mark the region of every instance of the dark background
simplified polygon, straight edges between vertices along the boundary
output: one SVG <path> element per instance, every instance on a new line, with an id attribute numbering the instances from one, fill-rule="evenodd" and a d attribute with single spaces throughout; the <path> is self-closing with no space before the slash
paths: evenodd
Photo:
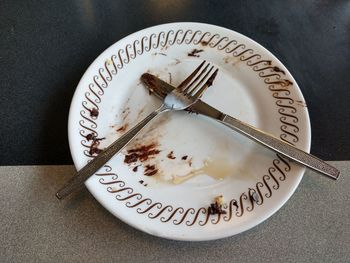
<path id="1" fill-rule="evenodd" d="M 80 78 L 91 62 L 106 48 L 128 34 L 150 26 L 170 22 L 183 21 L 204 22 L 222 26 L 239 32 L 253 39 L 267 48 L 280 59 L 295 77 L 306 99 L 312 124 L 312 153 L 326 160 L 350 160 L 350 144 L 347 137 L 350 129 L 350 111 L 348 105 L 350 95 L 350 1 L 229 1 L 197 1 L 183 0 L 169 1 L 165 0 L 145 1 L 94 1 L 90 0 L 50 1 L 26 1 L 0 0 L 0 115 L 1 119 L 0 140 L 0 165 L 39 164 L 71 164 L 67 135 L 67 119 L 71 98 Z"/>

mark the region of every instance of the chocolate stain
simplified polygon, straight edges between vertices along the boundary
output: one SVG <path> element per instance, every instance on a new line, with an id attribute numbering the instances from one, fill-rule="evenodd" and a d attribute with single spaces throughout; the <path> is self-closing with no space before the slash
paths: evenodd
<path id="1" fill-rule="evenodd" d="M 208 208 L 208 213 L 211 215 L 220 214 L 224 214 L 228 213 L 226 211 L 222 209 L 222 205 L 217 202 L 214 202 L 213 204 L 212 202 Z"/>
<path id="2" fill-rule="evenodd" d="M 156 157 L 154 156 L 160 153 L 160 150 L 156 149 L 157 145 L 154 143 L 152 143 L 148 145 L 144 145 L 131 149 L 127 150 L 127 154 L 125 155 L 124 162 L 128 164 L 138 161 L 143 162 L 151 158 L 152 158 Z"/>
<path id="3" fill-rule="evenodd" d="M 88 134 L 86 137 L 86 138 L 88 141 L 92 140 L 92 142 L 90 146 L 89 154 L 92 155 L 96 154 L 97 155 L 103 151 L 103 150 L 97 147 L 100 145 L 100 141 L 105 139 L 105 137 L 101 138 L 97 138 L 96 135 L 92 134 Z"/>
<path id="4" fill-rule="evenodd" d="M 138 171 L 138 167 L 141 165 L 139 165 L 135 166 L 132 170 L 133 172 L 137 172 Z"/>
<path id="5" fill-rule="evenodd" d="M 99 114 L 99 112 L 97 108 L 92 108 L 90 111 L 89 109 L 90 113 L 91 118 L 92 117 L 96 117 L 97 118 Z"/>
<path id="6" fill-rule="evenodd" d="M 197 53 L 200 53 L 204 51 L 203 49 L 194 49 L 186 55 L 189 55 L 187 56 L 195 57 L 199 57 L 201 56 Z"/>
<path id="7" fill-rule="evenodd" d="M 122 132 L 126 131 L 127 127 L 128 129 L 129 124 L 127 123 L 126 123 L 117 129 L 115 130 L 118 132 Z"/>
<path id="8" fill-rule="evenodd" d="M 176 159 L 175 155 L 174 157 L 173 154 L 174 153 L 172 150 L 167 156 L 167 158 L 172 159 Z"/>
<path id="9" fill-rule="evenodd" d="M 155 175 L 158 171 L 158 169 L 154 166 L 156 165 L 146 165 L 145 168 L 144 175 L 147 176 L 151 176 Z"/>

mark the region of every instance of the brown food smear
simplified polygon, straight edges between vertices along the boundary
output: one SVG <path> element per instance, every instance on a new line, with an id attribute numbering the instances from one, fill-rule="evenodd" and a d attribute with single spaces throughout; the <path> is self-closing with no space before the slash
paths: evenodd
<path id="1" fill-rule="evenodd" d="M 138 168 L 140 165 L 135 166 L 132 170 L 133 172 L 137 172 Z"/>
<path id="2" fill-rule="evenodd" d="M 90 111 L 89 109 L 90 113 L 91 118 L 92 117 L 96 117 L 97 118 L 99 114 L 99 112 L 97 108 L 92 108 Z"/>
<path id="3" fill-rule="evenodd" d="M 93 133 L 92 133 L 85 136 L 88 141 L 92 140 L 92 142 L 90 146 L 89 154 L 91 155 L 98 154 L 103 151 L 102 150 L 97 147 L 100 145 L 100 141 L 105 139 L 105 137 L 103 138 L 97 138 L 97 136 Z"/>
<path id="4" fill-rule="evenodd" d="M 158 169 L 156 169 L 155 165 L 146 165 L 145 168 L 144 175 L 147 176 L 151 176 L 155 175 L 158 171 Z"/>
<path id="5" fill-rule="evenodd" d="M 208 208 L 208 213 L 212 215 L 219 214 L 227 214 L 227 212 L 226 211 L 222 209 L 222 205 L 217 202 L 213 203 L 212 202 Z"/>
<path id="6" fill-rule="evenodd" d="M 157 144 L 153 143 L 148 145 L 143 145 L 139 147 L 132 149 L 127 150 L 127 154 L 125 156 L 124 162 L 128 164 L 135 162 L 139 160 L 139 161 L 143 162 L 149 159 L 155 157 L 153 156 L 160 153 L 160 150 L 156 149 Z"/>
<path id="7" fill-rule="evenodd" d="M 172 150 L 167 156 L 167 158 L 172 159 L 176 159 L 175 155 L 174 157 L 173 154 L 174 153 Z"/>
<path id="8" fill-rule="evenodd" d="M 120 132 L 122 132 L 126 131 L 127 127 L 128 129 L 129 124 L 127 123 L 126 123 L 115 131 Z"/>
<path id="9" fill-rule="evenodd" d="M 201 45 L 206 46 L 207 46 L 209 42 L 207 41 L 203 41 L 205 40 L 201 41 Z"/>
<path id="10" fill-rule="evenodd" d="M 204 51 L 203 49 L 193 49 L 192 51 L 188 53 L 188 56 L 195 57 L 199 57 L 201 56 L 197 54 L 200 53 Z"/>

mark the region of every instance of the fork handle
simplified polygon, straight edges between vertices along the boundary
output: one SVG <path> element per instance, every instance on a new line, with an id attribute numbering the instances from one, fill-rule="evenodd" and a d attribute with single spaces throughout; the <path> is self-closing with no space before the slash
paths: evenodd
<path id="1" fill-rule="evenodd" d="M 159 114 L 166 111 L 166 108 L 163 106 L 158 109 L 150 114 L 144 119 L 115 141 L 100 153 L 86 165 L 80 170 L 56 193 L 56 197 L 61 200 L 73 192 L 80 188 L 85 181 L 92 175 L 96 172 L 109 160 L 123 149 L 145 126 Z"/>
<path id="2" fill-rule="evenodd" d="M 219 120 L 231 128 L 245 135 L 259 143 L 297 162 L 302 164 L 335 180 L 338 179 L 340 173 L 338 169 L 326 163 L 320 159 L 293 146 L 277 138 L 243 122 L 229 115 L 223 114 Z"/>

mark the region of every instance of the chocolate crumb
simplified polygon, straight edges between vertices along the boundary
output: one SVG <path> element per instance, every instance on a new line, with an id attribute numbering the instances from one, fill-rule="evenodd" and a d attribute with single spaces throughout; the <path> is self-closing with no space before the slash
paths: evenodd
<path id="1" fill-rule="evenodd" d="M 158 169 L 156 169 L 155 165 L 146 165 L 145 168 L 144 175 L 149 176 L 155 175 L 158 171 Z"/>
<path id="2" fill-rule="evenodd" d="M 92 134 L 89 134 L 86 136 L 88 141 L 91 140 L 92 140 L 92 142 L 90 146 L 89 154 L 92 155 L 96 154 L 97 155 L 102 152 L 102 149 L 99 149 L 98 147 L 100 143 L 100 141 L 105 139 L 105 137 L 103 138 L 97 138 L 96 135 Z M 92 135 L 93 136 L 88 136 L 88 135 Z"/>
<path id="3" fill-rule="evenodd" d="M 211 203 L 209 207 L 208 208 L 208 213 L 212 215 L 219 214 L 224 214 L 228 213 L 226 211 L 222 209 L 222 205 L 221 205 L 216 202 L 215 203 Z"/>
<path id="4" fill-rule="evenodd" d="M 155 165 L 149 165 L 149 164 L 145 166 L 146 172 L 147 170 L 151 170 L 155 169 Z"/>
<path id="5" fill-rule="evenodd" d="M 140 165 L 135 166 L 132 170 L 133 172 L 137 172 L 138 168 Z"/>
<path id="6" fill-rule="evenodd" d="M 92 155 L 96 154 L 97 155 L 101 153 L 102 151 L 103 150 L 96 147 L 91 147 L 89 151 L 89 154 Z"/>
<path id="7" fill-rule="evenodd" d="M 131 153 L 133 154 L 125 155 L 124 162 L 128 164 L 135 162 L 138 160 L 138 155 L 135 153 Z"/>
<path id="8" fill-rule="evenodd" d="M 92 140 L 95 136 L 95 134 L 93 133 L 89 133 L 91 134 L 88 134 L 85 136 L 87 140 L 88 141 Z"/>
<path id="9" fill-rule="evenodd" d="M 139 183 L 142 184 L 145 182 L 142 180 L 140 180 Z"/>
<path id="10" fill-rule="evenodd" d="M 205 40 L 201 41 L 201 45 L 206 46 L 207 46 L 209 42 L 207 41 L 203 41 Z"/>
<path id="11" fill-rule="evenodd" d="M 90 116 L 92 117 L 96 117 L 97 118 L 99 114 L 99 112 L 97 108 L 92 108 L 90 111 Z"/>
<path id="12" fill-rule="evenodd" d="M 155 170 L 154 170 L 144 173 L 145 176 L 151 176 L 155 175 L 158 171 L 157 169 Z"/>
<path id="13" fill-rule="evenodd" d="M 167 158 L 172 159 L 176 159 L 175 155 L 174 157 L 173 155 L 173 151 L 171 151 L 167 156 Z"/>
<path id="14" fill-rule="evenodd" d="M 129 164 L 130 163 L 135 162 L 139 160 L 139 161 L 143 162 L 149 159 L 155 157 L 153 156 L 160 153 L 160 150 L 156 149 L 156 144 L 152 143 L 153 144 L 145 145 L 132 149 L 130 149 L 128 150 L 126 155 L 125 156 L 124 162 Z"/>
<path id="15" fill-rule="evenodd" d="M 195 57 L 199 57 L 201 56 L 197 54 L 200 53 L 204 51 L 203 49 L 194 49 L 186 55 L 189 55 L 187 56 Z"/>
<path id="16" fill-rule="evenodd" d="M 185 160 L 189 157 L 186 155 L 184 156 L 180 159 Z"/>

